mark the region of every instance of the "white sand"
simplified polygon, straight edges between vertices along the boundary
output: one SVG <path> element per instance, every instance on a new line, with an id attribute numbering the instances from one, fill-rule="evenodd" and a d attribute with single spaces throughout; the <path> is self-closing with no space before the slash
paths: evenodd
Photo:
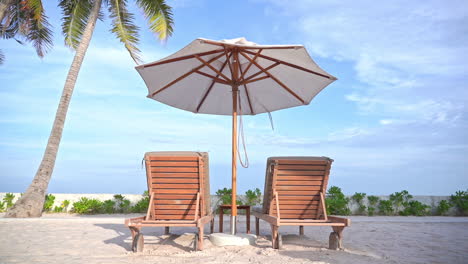
<path id="1" fill-rule="evenodd" d="M 332 251 L 326 249 L 331 228 L 323 227 L 305 227 L 305 238 L 297 236 L 297 227 L 281 227 L 280 232 L 283 236 L 283 250 L 273 250 L 268 239 L 270 228 L 262 221 L 260 237 L 256 246 L 230 247 L 216 247 L 210 244 L 209 240 L 205 238 L 205 250 L 200 252 L 192 251 L 194 228 L 172 228 L 170 237 L 162 235 L 164 228 L 147 228 L 142 230 L 145 236 L 145 248 L 143 253 L 134 253 L 129 251 L 131 242 L 129 230 L 123 225 L 124 219 L 134 215 L 125 215 L 76 216 L 53 214 L 36 219 L 10 219 L 0 218 L 0 263 L 185 263 L 311 263 L 468 263 L 468 218 L 442 217 L 351 217 L 353 222 L 350 228 L 345 229 L 344 236 L 345 251 Z M 239 225 L 239 232 L 245 232 L 245 222 L 241 221 Z M 229 224 L 226 220 L 224 230 L 228 231 Z M 255 226 L 252 218 L 252 233 Z M 218 229 L 217 217 L 215 230 Z M 210 230 L 207 224 L 205 232 Z"/>

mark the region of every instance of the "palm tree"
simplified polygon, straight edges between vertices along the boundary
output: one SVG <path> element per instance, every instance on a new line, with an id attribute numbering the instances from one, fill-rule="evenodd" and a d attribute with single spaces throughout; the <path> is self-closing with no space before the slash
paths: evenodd
<path id="1" fill-rule="evenodd" d="M 45 54 L 52 46 L 52 32 L 50 29 L 50 25 L 47 20 L 41 0 L 0 0 L 0 37 L 6 39 L 14 39 L 23 45 L 22 39 L 31 42 L 32 42 L 38 56 L 42 58 Z M 0 52 L 0 64 L 2 64 L 5 58 L 5 57 L 1 49 Z"/>
<path id="2" fill-rule="evenodd" d="M 65 37 L 65 44 L 76 50 L 75 56 L 71 65 L 65 84 L 47 146 L 42 161 L 32 182 L 24 194 L 6 214 L 6 217 L 41 217 L 46 191 L 53 171 L 68 108 L 81 65 L 88 47 L 98 18 L 102 17 L 101 9 L 103 5 L 107 7 L 112 23 L 111 31 L 124 45 L 135 62 L 140 62 L 138 44 L 139 39 L 138 28 L 134 23 L 134 15 L 127 10 L 127 0 L 60 0 L 59 5 L 62 10 L 63 16 L 62 31 Z M 142 9 L 149 23 L 150 30 L 158 35 L 162 41 L 172 35 L 173 27 L 172 13 L 171 8 L 162 0 L 136 0 L 136 4 Z"/>

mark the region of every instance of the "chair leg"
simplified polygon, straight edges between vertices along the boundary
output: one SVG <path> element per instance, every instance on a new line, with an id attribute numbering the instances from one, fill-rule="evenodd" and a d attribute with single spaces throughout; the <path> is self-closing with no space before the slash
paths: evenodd
<path id="1" fill-rule="evenodd" d="M 132 226 L 129 226 L 129 228 L 131 232 L 132 239 L 132 241 L 139 232 L 140 234 L 140 229 Z"/>
<path id="2" fill-rule="evenodd" d="M 171 227 L 167 226 L 165 228 L 164 234 L 167 235 L 170 233 L 170 228 Z"/>
<path id="3" fill-rule="evenodd" d="M 223 233 L 223 216 L 224 212 L 223 209 L 220 208 L 219 213 L 219 233 Z"/>
<path id="4" fill-rule="evenodd" d="M 215 222 L 214 218 L 213 216 L 213 218 L 210 222 L 210 233 L 213 233 L 214 231 L 214 220 Z"/>
<path id="5" fill-rule="evenodd" d="M 299 235 L 302 236 L 304 235 L 304 226 L 299 226 Z"/>
<path id="6" fill-rule="evenodd" d="M 140 228 L 133 227 L 129 227 L 130 231 L 131 229 L 132 241 L 132 247 L 131 247 L 133 252 L 141 252 L 143 251 L 144 243 L 144 238 L 140 231 Z"/>
<path id="7" fill-rule="evenodd" d="M 203 231 L 204 227 L 205 226 L 200 226 L 199 228 L 198 226 L 199 231 L 198 233 L 198 237 L 197 250 L 203 250 L 203 245 L 204 229 Z"/>
<path id="8" fill-rule="evenodd" d="M 260 219 L 257 217 L 255 217 L 255 225 L 256 235 L 259 236 L 259 225 Z"/>
<path id="9" fill-rule="evenodd" d="M 246 229 L 247 234 L 250 234 L 251 233 L 250 228 L 250 208 L 249 206 L 246 210 L 246 219 L 247 231 Z"/>
<path id="10" fill-rule="evenodd" d="M 278 241 L 278 226 L 274 225 L 271 225 L 272 233 L 272 245 L 273 249 L 277 249 L 279 248 Z"/>
<path id="11" fill-rule="evenodd" d="M 334 250 L 342 249 L 343 248 L 342 243 L 343 233 L 344 227 L 339 227 L 333 226 L 332 228 L 334 232 L 330 233 L 329 240 L 329 249 Z"/>

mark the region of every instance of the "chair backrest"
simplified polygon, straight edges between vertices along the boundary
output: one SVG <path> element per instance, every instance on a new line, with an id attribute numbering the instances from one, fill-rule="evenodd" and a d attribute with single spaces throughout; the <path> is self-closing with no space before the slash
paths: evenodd
<path id="1" fill-rule="evenodd" d="M 276 191 L 278 194 L 278 199 L 280 215 L 280 219 L 311 219 L 320 220 L 325 218 L 323 207 L 320 202 L 321 198 L 320 194 L 322 191 L 323 197 L 325 196 L 331 164 L 333 160 L 327 157 L 270 157 L 267 161 L 264 192 L 263 213 L 275 216 L 277 215 L 276 204 L 276 200 L 273 196 Z"/>
<path id="2" fill-rule="evenodd" d="M 197 193 L 200 193 L 199 212 L 199 216 L 204 216 L 210 213 L 209 168 L 208 153 L 204 152 L 193 152 L 179 151 L 177 152 L 149 152 L 145 154 L 145 162 L 147 175 L 148 191 L 151 197 L 152 193 L 154 198 L 150 199 L 150 203 L 147 220 L 194 220 L 197 203 Z"/>

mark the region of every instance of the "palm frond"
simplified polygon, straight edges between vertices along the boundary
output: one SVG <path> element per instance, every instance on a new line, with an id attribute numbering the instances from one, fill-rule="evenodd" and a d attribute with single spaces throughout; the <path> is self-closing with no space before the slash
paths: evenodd
<path id="1" fill-rule="evenodd" d="M 47 22 L 47 16 L 42 12 L 41 18 L 38 20 L 33 19 L 29 31 L 26 37 L 26 39 L 32 43 L 36 50 L 37 55 L 42 58 L 51 48 L 53 44 L 51 25 Z"/>
<path id="2" fill-rule="evenodd" d="M 18 17 L 16 13 L 19 9 L 16 8 L 16 4 L 9 6 L 5 11 L 4 21 L 0 21 L 1 25 L 0 26 L 0 37 L 4 39 L 7 39 L 14 38 L 19 29 L 19 21 Z"/>
<path id="3" fill-rule="evenodd" d="M 91 0 L 59 0 L 59 7 L 61 8 L 63 17 L 62 20 L 62 32 L 65 38 L 65 45 L 66 45 L 76 50 L 82 38 L 84 30 L 88 21 L 91 11 L 93 5 Z"/>
<path id="4" fill-rule="evenodd" d="M 48 50 L 53 46 L 51 25 L 49 24 L 40 0 L 16 0 L 15 3 L 8 7 L 6 11 L 5 22 L 2 26 L 0 36 L 6 39 L 12 38 L 21 44 L 24 44 L 16 37 L 22 37 L 27 41 L 32 42 L 39 57 L 43 57 Z"/>
<path id="5" fill-rule="evenodd" d="M 137 4 L 142 8 L 147 19 L 149 24 L 150 30 L 158 35 L 159 39 L 164 41 L 173 34 L 173 27 L 174 23 L 173 18 L 172 8 L 166 4 L 165 0 L 137 0 Z"/>
<path id="6" fill-rule="evenodd" d="M 111 30 L 124 45 L 129 52 L 133 60 L 137 63 L 141 63 L 140 54 L 139 56 L 140 51 L 137 46 L 139 39 L 138 30 L 140 29 L 134 23 L 134 15 L 128 11 L 126 6 L 127 4 L 126 0 L 109 0 L 109 10 L 110 16 L 112 20 L 112 28 Z"/>
<path id="7" fill-rule="evenodd" d="M 27 4 L 27 9 L 30 20 L 30 28 L 25 38 L 32 43 L 36 50 L 36 52 L 39 57 L 43 57 L 47 51 L 51 49 L 53 42 L 51 26 L 45 13 L 41 0 L 28 0 L 26 6 Z"/>
<path id="8" fill-rule="evenodd" d="M 26 1 L 22 1 L 27 8 L 30 9 L 32 14 L 31 14 L 34 20 L 41 21 L 43 18 L 44 9 L 43 8 L 42 1 L 40 0 L 28 0 Z"/>

